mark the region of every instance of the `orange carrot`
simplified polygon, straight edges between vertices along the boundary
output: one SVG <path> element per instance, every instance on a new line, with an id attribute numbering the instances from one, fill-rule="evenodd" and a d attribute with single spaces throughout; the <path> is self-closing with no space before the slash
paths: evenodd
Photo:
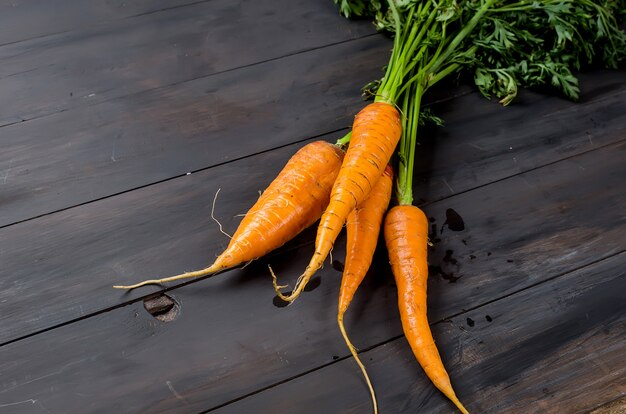
<path id="1" fill-rule="evenodd" d="M 398 301 L 403 329 L 414 354 L 426 374 L 438 389 L 457 406 L 462 413 L 467 414 L 468 412 L 456 396 L 435 344 L 427 318 L 426 308 L 427 304 L 426 296 L 428 272 L 427 259 L 428 221 L 423 212 L 417 207 L 410 205 L 399 205 L 391 209 L 385 218 L 384 229 L 384 235 L 394 276 L 396 281 L 398 292 Z"/>
<path id="2" fill-rule="evenodd" d="M 374 187 L 368 198 L 350 213 L 346 222 L 347 240 L 346 258 L 339 296 L 338 313 L 342 316 L 346 311 L 358 287 L 361 283 L 370 266 L 376 246 L 384 214 L 388 207 L 392 192 L 393 172 L 392 166 L 387 166 L 383 174 Z"/>
<path id="3" fill-rule="evenodd" d="M 358 356 L 356 349 L 348 338 L 343 321 L 344 315 L 358 287 L 363 280 L 371 264 L 376 247 L 384 213 L 388 206 L 391 197 L 393 180 L 393 169 L 388 165 L 383 174 L 374 186 L 368 197 L 349 214 L 346 224 L 347 234 L 347 241 L 346 258 L 339 297 L 337 321 L 343 337 L 351 353 L 360 367 L 370 391 L 374 409 L 374 414 L 378 412 L 377 404 L 374 390 L 365 368 Z"/>
<path id="4" fill-rule="evenodd" d="M 198 277 L 228 269 L 261 257 L 281 246 L 320 218 L 329 201 L 331 189 L 339 171 L 344 154 L 339 147 L 324 141 L 317 141 L 309 144 L 299 150 L 288 162 L 283 169 L 244 217 L 225 251 L 219 255 L 212 265 L 204 269 L 157 280 L 149 280 L 130 286 L 113 286 L 117 288 L 132 289 L 148 284 L 162 283 L 187 278 Z"/>
<path id="5" fill-rule="evenodd" d="M 312 276 L 322 265 L 329 253 L 350 212 L 367 197 L 373 187 L 382 174 L 400 138 L 402 130 L 400 115 L 397 109 L 391 104 L 384 102 L 375 102 L 367 106 L 357 114 L 353 126 L 349 149 L 346 153 L 341 169 L 332 190 L 329 204 L 323 214 L 319 225 L 315 243 L 315 252 L 305 271 L 298 279 L 292 293 L 288 295 L 282 294 L 274 276 L 274 287 L 279 297 L 286 301 L 291 302 L 298 297 Z"/>

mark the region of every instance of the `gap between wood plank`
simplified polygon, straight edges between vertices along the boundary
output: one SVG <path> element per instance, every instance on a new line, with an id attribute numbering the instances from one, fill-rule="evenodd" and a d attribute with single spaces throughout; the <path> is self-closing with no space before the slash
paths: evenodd
<path id="1" fill-rule="evenodd" d="M 199 1 L 191 2 L 186 4 L 169 7 L 162 8 L 157 10 L 150 11 L 127 16 L 116 19 L 106 19 L 101 21 L 95 24 L 102 24 L 118 20 L 124 20 L 143 16 L 147 15 L 166 11 L 195 5 L 207 2 L 212 0 L 197 0 Z M 23 39 L 4 43 L 0 43 L 0 47 L 2 47 L 44 38 L 62 34 L 70 33 L 75 32 L 81 30 L 81 28 L 76 28 L 74 29 L 66 30 L 44 34 Z"/>
<path id="2" fill-rule="evenodd" d="M 3 225 L 0 225 L 0 230 L 12 226 L 78 207 L 127 193 L 137 190 L 166 182 L 186 176 L 188 173 L 184 173 L 150 183 L 135 187 L 108 195 L 72 205 L 28 218 Z M 270 148 L 209 166 L 189 171 L 189 173 L 194 174 L 231 163 L 296 144 L 319 138 L 339 132 L 348 130 L 350 126 L 338 129 L 329 131 L 285 144 Z M 468 95 L 478 93 L 472 90 L 451 95 L 451 96 L 430 102 L 423 107 L 427 107 L 449 101 Z M 29 121 L 29 120 L 16 121 L 16 122 L 0 126 L 7 126 Z M 56 114 L 68 111 L 70 109 L 65 109 L 55 113 Z M 215 74 L 227 72 L 235 69 L 229 69 Z M 293 54 L 301 53 L 300 51 Z M 327 46 L 317 48 L 320 49 Z M 245 67 L 245 66 L 237 68 L 237 69 Z M 346 43 L 344 41 L 339 43 Z M 256 64 L 247 65 L 252 66 Z"/>
<path id="3" fill-rule="evenodd" d="M 428 324 L 433 326 L 448 322 L 451 319 L 483 307 L 508 298 L 515 295 L 570 274 L 595 265 L 620 255 L 626 253 L 626 250 L 622 250 L 591 262 L 578 266 L 563 273 L 559 274 L 509 293 L 500 297 L 490 300 L 452 315 L 444 317 Z M 351 358 L 351 353 L 334 360 L 264 387 L 208 409 L 200 412 L 199 414 L 206 414 L 250 397 L 286 383 L 345 360 Z M 383 341 L 361 349 L 357 351 L 359 355 L 364 354 L 374 349 L 391 343 L 404 337 L 404 334 L 400 334 Z M 608 402 L 585 413 L 588 414 L 599 408 L 603 407 L 624 397 L 620 396 L 614 400 Z"/>
<path id="4" fill-rule="evenodd" d="M 523 171 L 504 177 L 464 190 L 455 193 L 450 195 L 446 196 L 418 205 L 420 207 L 428 206 L 454 197 L 458 195 L 464 194 L 490 185 L 534 171 L 564 161 L 577 157 L 577 156 L 586 154 L 596 150 L 603 149 L 608 147 L 621 145 L 626 139 L 606 144 L 602 146 L 593 148 L 593 149 L 583 152 L 564 157 L 558 160 L 548 162 L 539 166 L 533 167 Z"/>
<path id="5" fill-rule="evenodd" d="M 271 148 L 247 155 L 235 158 L 206 167 L 190 171 L 186 173 L 180 174 L 164 179 L 136 187 L 125 190 L 105 196 L 59 209 L 4 225 L 0 226 L 0 230 L 8 227 L 33 220 L 50 215 L 82 206 L 127 193 L 173 180 L 179 178 L 184 177 L 189 174 L 193 174 L 205 171 L 213 168 L 222 166 L 233 162 L 243 160 L 258 155 L 272 151 L 292 145 L 323 137 L 338 132 L 343 131 L 348 129 L 348 127 L 330 131 L 286 144 Z"/>
<path id="6" fill-rule="evenodd" d="M 173 286 L 168 287 L 113 306 L 107 307 L 80 317 L 61 323 L 0 343 L 0 347 L 7 345 L 77 322 L 120 308 L 136 303 L 154 295 L 161 294 L 201 281 L 207 278 L 216 276 L 222 273 L 218 273 L 198 278 L 192 279 Z M 577 156 L 582 156 L 597 150 L 612 146 L 620 146 L 625 140 L 616 142 L 599 147 L 537 167 L 485 184 L 476 187 L 472 189 L 468 190 L 427 203 L 428 205 L 451 198 L 464 193 L 512 178 L 524 173 L 532 171 L 570 159 Z M 431 324 L 432 325 L 460 315 L 486 305 L 510 296 L 543 283 L 545 281 L 541 281 L 518 290 L 511 293 L 486 302 L 472 308 L 465 309 L 458 313 L 443 318 Z M 557 275 L 545 280 L 548 281 L 569 273 L 594 264 L 624 252 L 623 251 L 616 253 L 586 264 L 584 264 L 562 274 Z M 300 245 L 294 246 L 287 249 L 270 253 L 266 257 L 270 258 L 296 249 L 305 245 L 309 245 L 314 242 L 311 241 Z M 363 350 L 368 350 L 394 340 L 393 338 Z M 168 181 L 185 175 L 183 175 L 161 181 L 160 182 Z M 320 137 L 318 136 L 301 141 L 302 142 Z M 147 187 L 155 184 L 149 184 L 139 188 Z M 91 201 L 78 205 L 78 206 L 91 203 Z M 134 190 L 129 190 L 117 194 L 121 194 Z M 60 211 L 67 210 L 74 207 L 69 207 Z M 285 147 L 293 144 L 287 144 L 281 147 Z M 267 152 L 272 150 L 261 151 L 261 153 Z M 54 213 L 48 213 L 41 216 L 53 214 Z M 226 272 L 234 269 L 228 269 L 223 272 Z M 241 157 L 246 159 L 251 156 Z M 110 196 L 101 198 L 102 199 L 109 198 Z M 229 404 L 238 400 L 232 400 Z M 28 221 L 33 219 L 23 220 Z M 291 379 L 302 375 L 301 374 Z"/>
<path id="7" fill-rule="evenodd" d="M 46 37 L 69 33 L 72 31 L 70 30 L 68 30 L 63 31 L 55 32 L 52 33 L 41 35 L 36 36 L 29 38 L 24 39 L 0 44 L 0 47 L 8 46 L 23 42 L 26 42 L 39 39 L 46 38 Z"/>
<path id="8" fill-rule="evenodd" d="M 114 100 L 126 98 L 162 89 L 174 87 L 185 83 L 209 78 L 237 70 L 244 69 L 271 62 L 326 48 L 364 39 L 374 36 L 380 36 L 380 33 L 372 33 L 363 36 L 331 43 L 285 54 L 256 62 L 230 68 L 208 74 L 195 77 L 135 92 L 125 95 L 117 96 L 95 102 L 91 104 L 87 104 L 72 108 L 65 108 L 58 111 L 47 113 L 42 115 L 7 123 L 0 126 L 0 128 L 6 127 L 26 122 L 37 120 L 62 113 L 71 110 L 99 105 L 103 103 L 114 101 Z M 63 34 L 68 32 L 59 32 Z"/>
<path id="9" fill-rule="evenodd" d="M 211 1 L 212 0 L 200 0 L 198 1 L 197 1 L 182 5 L 173 6 L 151 11 L 139 13 L 134 15 L 127 16 L 119 20 L 122 20 L 139 17 L 153 14 L 175 9 L 182 8 L 199 4 L 204 3 Z"/>

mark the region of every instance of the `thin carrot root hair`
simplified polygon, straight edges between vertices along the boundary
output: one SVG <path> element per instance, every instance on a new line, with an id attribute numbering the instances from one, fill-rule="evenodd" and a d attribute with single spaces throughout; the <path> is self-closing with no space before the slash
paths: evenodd
<path id="1" fill-rule="evenodd" d="M 346 257 L 340 289 L 338 303 L 337 322 L 347 346 L 362 372 L 370 392 L 374 409 L 374 414 L 378 412 L 376 397 L 373 387 L 363 364 L 360 360 L 356 350 L 349 339 L 344 324 L 344 316 L 358 288 L 364 279 L 370 267 L 375 251 L 384 214 L 387 209 L 391 196 L 393 184 L 393 169 L 388 165 L 383 174 L 378 180 L 372 189 L 368 197 L 349 214 L 346 223 Z"/>
<path id="2" fill-rule="evenodd" d="M 219 187 L 215 194 L 212 205 L 211 212 L 211 218 L 217 223 L 219 227 L 219 231 L 230 239 L 232 239 L 232 235 L 229 234 L 223 230 L 223 227 L 219 220 L 215 219 L 214 212 L 216 203 L 218 195 L 221 190 Z"/>
<path id="3" fill-rule="evenodd" d="M 218 256 L 213 264 L 203 269 L 165 278 L 146 280 L 137 284 L 124 286 L 117 285 L 113 288 L 132 289 L 151 284 L 158 284 L 213 274 L 240 266 L 265 255 L 281 246 L 318 220 L 328 203 L 332 187 L 340 168 L 344 153 L 339 147 L 325 141 L 316 141 L 308 144 L 296 152 L 243 218 L 225 250 Z M 211 216 L 220 226 L 220 231 L 225 234 L 220 223 L 214 217 L 214 209 L 219 189 L 214 198 Z"/>
<path id="4" fill-rule="evenodd" d="M 197 271 L 193 271 L 184 273 L 166 278 L 158 279 L 146 280 L 136 284 L 132 285 L 116 285 L 112 288 L 121 289 L 133 289 L 152 284 L 159 284 L 190 278 L 196 278 L 204 276 L 215 273 L 221 270 L 227 270 L 222 267 L 220 263 L 216 262 L 211 266 Z"/>
<path id="5" fill-rule="evenodd" d="M 355 118 L 352 131 L 351 141 L 332 189 L 328 206 L 321 217 L 316 237 L 314 253 L 304 273 L 299 277 L 295 287 L 290 295 L 285 295 L 280 292 L 274 280 L 274 285 L 277 295 L 285 301 L 292 302 L 300 295 L 306 285 L 316 271 L 321 267 L 333 246 L 351 211 L 367 198 L 376 183 L 382 175 L 396 147 L 402 132 L 402 128 L 400 114 L 393 105 L 382 102 L 376 102 L 368 105 L 359 112 Z"/>
<path id="6" fill-rule="evenodd" d="M 273 279 L 273 283 L 274 289 L 280 294 L 280 290 L 288 287 L 288 285 L 278 285 L 277 282 L 277 277 L 273 271 L 273 270 L 269 264 L 268 267 L 268 268 L 270 272 Z M 286 299 L 283 299 L 284 298 L 279 295 L 280 298 L 284 300 Z"/>
<path id="7" fill-rule="evenodd" d="M 360 359 L 358 355 L 358 351 L 351 342 L 347 334 L 343 320 L 343 313 L 339 313 L 337 319 L 338 324 L 343 337 L 355 361 L 361 370 L 368 387 L 371 397 L 374 410 L 374 414 L 378 414 L 378 408 L 376 396 L 374 389 L 366 369 L 364 365 Z"/>
<path id="8" fill-rule="evenodd" d="M 269 269 L 272 276 L 273 282 L 273 286 L 277 296 L 281 299 L 286 302 L 292 303 L 302 292 L 308 283 L 311 278 L 315 273 L 321 266 L 316 268 L 308 267 L 307 268 L 304 273 L 300 275 L 296 281 L 295 286 L 291 293 L 286 295 L 280 291 L 290 285 L 278 285 L 277 281 L 277 277 L 270 267 Z"/>

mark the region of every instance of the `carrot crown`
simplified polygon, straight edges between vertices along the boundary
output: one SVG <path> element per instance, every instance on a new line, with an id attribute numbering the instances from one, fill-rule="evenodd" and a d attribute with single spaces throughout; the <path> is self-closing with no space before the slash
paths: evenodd
<path id="1" fill-rule="evenodd" d="M 399 164 L 396 188 L 398 203 L 405 205 L 413 204 L 412 183 L 414 163 L 414 156 L 417 138 L 417 129 L 420 122 L 420 109 L 422 97 L 426 90 L 448 75 L 460 70 L 461 62 L 474 54 L 476 50 L 475 45 L 461 52 L 457 50 L 465 38 L 469 35 L 496 0 L 485 0 L 466 24 L 448 36 L 446 32 L 448 25 L 458 19 L 455 8 L 444 1 L 435 2 L 431 1 L 412 3 L 407 10 L 400 12 L 394 0 L 389 0 L 389 8 L 395 26 L 394 48 L 383 79 L 380 84 L 375 100 L 395 105 L 399 102 L 403 117 L 403 133 L 399 147 Z"/>

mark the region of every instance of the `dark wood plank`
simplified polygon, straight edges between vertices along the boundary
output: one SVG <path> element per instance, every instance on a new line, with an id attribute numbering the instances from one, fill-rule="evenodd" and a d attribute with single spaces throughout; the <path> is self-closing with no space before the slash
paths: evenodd
<path id="1" fill-rule="evenodd" d="M 266 0 L 242 3 L 225 0 L 215 0 L 107 23 L 89 26 L 83 29 L 0 47 L 0 105 L 3 109 L 0 119 L 0 126 L 100 102 L 142 91 L 152 89 L 315 48 L 375 33 L 373 26 L 366 21 L 350 22 L 340 16 L 332 1 L 288 0 Z"/>
<path id="2" fill-rule="evenodd" d="M 597 71 L 580 75 L 582 91 L 580 103 L 573 103 L 557 95 L 532 91 L 521 91 L 519 98 L 512 106 L 503 107 L 495 102 L 487 106 L 480 94 L 470 94 L 453 101 L 447 101 L 433 107 L 432 111 L 444 117 L 445 126 L 441 128 L 430 128 L 425 132 L 417 154 L 415 176 L 416 183 L 415 194 L 420 203 L 427 203 L 483 185 L 542 165 L 623 139 L 626 134 L 626 70 L 614 71 Z M 473 159 L 471 168 L 465 168 L 468 159 Z"/>
<path id="3" fill-rule="evenodd" d="M 483 413 L 581 413 L 625 394 L 626 378 L 626 343 L 624 339 L 626 320 L 626 302 L 622 299 L 626 288 L 626 254 L 621 254 L 464 314 L 433 327 L 433 332 L 458 394 L 470 412 Z M 354 361 L 348 359 L 211 412 L 222 414 L 294 412 L 301 413 L 362 413 L 371 411 L 369 396 Z M 414 358 L 404 337 L 362 354 L 377 392 L 380 412 L 397 413 L 411 412 L 444 413 L 458 412 L 428 381 Z"/>
<path id="4" fill-rule="evenodd" d="M 84 28 L 105 21 L 116 20 L 143 14 L 151 13 L 197 3 L 199 0 L 92 0 L 88 2 L 69 0 L 57 0 L 53 2 L 45 0 L 1 0 L 0 5 L 0 45 L 16 42 L 62 32 Z"/>
<path id="5" fill-rule="evenodd" d="M 0 202 L 0 226 L 162 180 L 349 126 L 354 115 L 363 104 L 359 96 L 359 88 L 369 80 L 379 76 L 380 70 L 388 56 L 389 40 L 381 36 L 373 36 L 249 67 L 125 97 L 11 126 L 0 128 L 3 150 L 0 154 L 2 192 Z"/>
<path id="6" fill-rule="evenodd" d="M 14 284 L 19 285 L 30 279 L 18 295 L 7 294 L 8 301 L 0 309 L 13 324 L 7 325 L 0 336 L 2 342 L 118 304 L 120 299 L 109 290 L 110 278 L 125 278 L 116 282 L 124 283 L 146 276 L 164 276 L 204 265 L 209 259 L 206 253 L 216 254 L 225 241 L 213 223 L 207 219 L 212 195 L 217 188 L 224 187 L 220 204 L 222 217 L 245 211 L 253 202 L 257 191 L 265 186 L 296 148 L 290 147 L 275 154 L 236 163 L 230 167 L 225 166 L 163 184 L 152 189 L 64 212 L 0 230 L 0 247 L 5 265 L 0 271 L 6 292 Z M 480 262 L 489 252 L 484 247 L 493 228 L 508 227 L 511 218 L 523 213 L 493 211 L 486 223 L 483 203 L 467 202 L 468 198 L 461 198 L 442 204 L 446 208 L 437 213 L 430 213 L 436 220 L 437 234 L 444 226 L 446 209 L 452 208 L 464 217 L 468 227 L 485 226 L 488 232 L 481 234 L 454 233 L 448 230 L 443 234 L 441 247 L 432 252 L 431 262 L 444 276 L 452 278 L 462 276 L 468 266 L 473 266 L 475 256 Z M 197 254 L 167 262 L 172 266 L 164 269 L 162 263 L 153 263 L 153 257 L 160 257 L 159 251 L 167 250 L 168 240 L 176 244 L 189 233 L 193 234 L 195 245 L 186 244 Z M 501 262 L 493 262 L 488 271 L 497 271 L 503 267 L 517 273 L 519 260 L 526 260 L 526 253 L 523 249 L 517 252 L 495 251 Z M 480 170 L 473 165 L 481 165 L 484 160 L 467 158 L 457 169 L 469 171 L 459 176 L 468 176 Z M 512 205 L 523 212 L 529 185 L 518 180 L 523 191 Z M 47 288 L 56 295 L 43 294 L 36 289 L 37 275 L 47 282 Z M 46 318 L 32 318 L 32 300 L 45 310 Z M 557 191 L 560 184 L 556 179 L 548 189 L 533 189 L 534 193 Z M 448 145 L 455 146 L 461 138 L 442 141 L 439 150 L 445 152 Z M 517 141 L 517 136 L 506 129 L 500 139 L 505 147 L 508 137 Z M 508 239 L 507 243 L 523 244 L 525 240 L 515 233 L 502 233 L 519 239 Z M 567 143 L 552 149 L 546 147 L 542 155 L 552 150 L 558 153 L 567 152 Z M 79 290 L 66 291 L 66 280 L 73 280 Z M 452 250 L 452 259 L 465 258 L 456 266 L 446 255 L 447 250 Z M 136 253 L 144 257 L 136 265 L 129 267 L 124 262 L 134 263 Z M 172 200 L 180 204 L 164 211 L 160 206 L 172 204 Z M 226 217 L 226 223 L 232 230 L 236 223 Z M 185 226 L 183 232 L 162 231 Z M 82 254 L 68 263 L 68 257 L 73 257 L 78 249 Z M 146 222 L 146 209 L 151 210 L 152 217 Z M 529 237 L 542 239 L 541 233 L 532 233 Z M 541 253 L 543 247 L 538 243 L 533 251 Z M 572 211 L 568 206 L 562 205 L 563 212 Z M 81 297 L 86 292 L 90 292 L 91 298 Z M 242 187 L 241 181 L 247 181 L 247 187 Z M 567 246 L 580 239 L 575 237 Z M 504 196 L 510 196 L 505 187 Z M 591 217 L 598 216 L 590 211 Z M 532 265 L 541 266 L 538 261 Z M 534 210 L 539 207 L 527 206 Z"/>
<path id="7" fill-rule="evenodd" d="M 380 75 L 376 68 L 385 58 L 386 40 L 373 38 L 330 48 L 333 52 L 318 51 L 311 60 L 294 57 L 247 69 L 240 75 L 238 71 L 165 89 L 109 102 L 69 114 L 65 113 L 0 130 L 0 136 L 7 137 L 6 148 L 0 155 L 0 168 L 4 194 L 0 202 L 0 226 L 143 185 L 271 147 L 347 125 L 361 103 L 356 91 L 366 79 Z M 597 72 L 583 77 L 584 99 L 578 104 L 534 93 L 525 94 L 517 107 L 503 108 L 474 94 L 436 105 L 435 111 L 449 121 L 444 129 L 427 131 L 437 139 L 426 139 L 418 154 L 415 195 L 419 202 L 432 201 L 532 168 L 618 140 L 623 136 L 626 125 L 623 72 Z M 332 73 L 318 67 L 309 70 L 306 66 L 322 58 L 342 65 Z M 359 74 L 345 69 L 342 54 L 348 54 Z M 451 95 L 450 89 L 437 91 L 432 100 Z M 276 86 L 262 90 L 257 79 Z M 209 99 L 211 107 L 198 108 L 198 103 Z M 216 106 L 232 100 L 225 112 Z M 196 88 L 209 88 L 209 98 Z M 268 104 L 281 106 L 269 113 Z M 74 131 L 65 131 L 68 124 L 74 125 Z M 523 129 L 512 125 L 530 125 Z M 139 115 L 132 112 L 141 107 Z M 290 115 L 278 115 L 281 110 Z M 479 116 L 466 116 L 470 112 Z"/>
<path id="8" fill-rule="evenodd" d="M 333 361 L 333 357 L 348 354 L 336 329 L 334 315 L 339 273 L 330 266 L 320 271 L 321 285 L 287 309 L 274 306 L 264 259 L 246 268 L 178 288 L 170 294 L 180 303 L 180 314 L 173 322 L 154 321 L 139 302 L 0 347 L 2 401 L 8 403 L 33 398 L 51 410 L 75 411 L 87 403 L 91 412 L 109 412 L 119 404 L 128 412 L 197 411 L 214 407 Z M 202 266 L 208 252 L 215 252 L 207 217 L 213 191 L 217 185 L 232 181 L 240 194 L 253 193 L 255 170 L 259 164 L 276 169 L 278 151 L 271 152 L 214 169 L 218 181 L 209 180 L 207 172 L 171 181 L 172 189 L 159 196 L 159 186 L 149 187 L 90 205 L 46 217 L 46 231 L 30 237 L 30 247 L 20 252 L 5 244 L 2 250 L 12 272 L 0 281 L 2 323 L 11 335 L 45 326 L 138 296 L 138 291 L 127 295 L 106 288 L 113 280 L 122 282 Z M 455 249 L 456 283 L 434 274 L 429 285 L 433 321 L 491 301 L 611 255 L 623 248 L 624 162 L 625 142 L 578 156 L 430 205 L 427 212 L 439 221 L 451 207 L 465 218 L 466 230 L 454 234 L 447 229 L 431 255 L 433 265 L 445 251 Z M 382 254 L 353 305 L 348 323 L 355 343 L 364 348 L 390 339 L 401 333 L 395 306 L 395 290 Z M 311 246 L 307 245 L 268 259 L 285 280 L 304 267 Z M 226 198 L 225 194 L 218 217 L 246 207 Z M 33 221 L 23 224 L 23 238 L 37 229 Z M 338 258 L 344 253 L 341 239 L 335 250 Z M 46 305 L 38 309 L 32 305 L 43 301 Z M 49 249 L 59 244 L 59 254 Z M 44 355 L 56 355 L 52 361 Z"/>

